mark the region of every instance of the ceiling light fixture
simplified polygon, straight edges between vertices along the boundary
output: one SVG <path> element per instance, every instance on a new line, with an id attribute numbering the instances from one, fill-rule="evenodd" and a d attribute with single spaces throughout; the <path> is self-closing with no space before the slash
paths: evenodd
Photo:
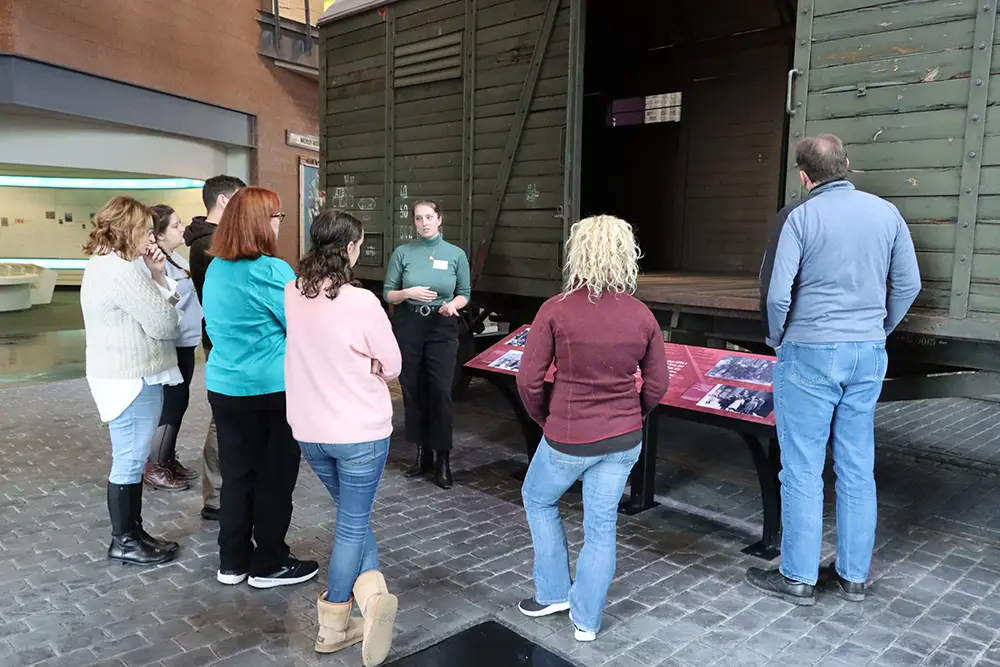
<path id="1" fill-rule="evenodd" d="M 201 188 L 205 181 L 183 178 L 83 178 L 18 176 L 0 175 L 0 187 L 18 187 L 66 189 L 127 190 L 172 190 Z"/>

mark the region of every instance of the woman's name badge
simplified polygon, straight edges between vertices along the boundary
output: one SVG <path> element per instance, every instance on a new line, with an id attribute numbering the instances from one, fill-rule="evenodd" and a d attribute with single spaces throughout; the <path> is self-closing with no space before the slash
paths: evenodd
<path id="1" fill-rule="evenodd" d="M 438 270 L 446 270 L 449 268 L 449 264 L 447 260 L 433 260 L 433 269 Z"/>

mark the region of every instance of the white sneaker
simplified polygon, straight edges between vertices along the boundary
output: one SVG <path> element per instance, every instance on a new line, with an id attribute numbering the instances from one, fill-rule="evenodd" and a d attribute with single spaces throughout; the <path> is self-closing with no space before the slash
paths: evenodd
<path id="1" fill-rule="evenodd" d="M 240 584 L 247 579 L 249 573 L 230 570 L 219 570 L 217 573 L 217 581 L 222 584 L 227 585 L 236 585 Z"/>
<path id="2" fill-rule="evenodd" d="M 596 640 L 596 632 L 585 631 L 575 626 L 575 632 L 574 636 L 577 641 L 582 642 L 592 642 Z"/>
<path id="3" fill-rule="evenodd" d="M 521 601 L 518 606 L 519 611 L 526 616 L 535 618 L 542 617 L 557 613 L 568 611 L 571 608 L 569 602 L 546 605 L 542 605 L 536 602 L 532 597 Z"/>

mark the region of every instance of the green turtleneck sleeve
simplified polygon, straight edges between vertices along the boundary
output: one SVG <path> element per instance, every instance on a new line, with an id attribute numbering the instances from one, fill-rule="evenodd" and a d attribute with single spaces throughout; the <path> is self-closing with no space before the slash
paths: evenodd
<path id="1" fill-rule="evenodd" d="M 437 306 L 458 296 L 469 298 L 471 294 L 470 273 L 468 258 L 462 249 L 445 241 L 439 235 L 432 239 L 417 238 L 396 248 L 390 259 L 384 282 L 383 296 L 387 301 L 389 292 L 420 286 L 426 287 L 436 292 L 439 297 L 429 305 Z M 416 305 L 424 305 L 417 302 L 410 302 Z"/>

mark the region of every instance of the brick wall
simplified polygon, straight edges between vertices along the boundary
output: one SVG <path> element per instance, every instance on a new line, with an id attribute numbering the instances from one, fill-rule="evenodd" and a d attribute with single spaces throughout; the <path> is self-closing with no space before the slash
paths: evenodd
<path id="1" fill-rule="evenodd" d="M 0 0 L 0 52 L 11 51 L 13 40 L 12 5 L 14 0 Z"/>
<path id="2" fill-rule="evenodd" d="M 0 0 L 0 51 L 14 52 L 39 60 L 254 114 L 257 118 L 258 145 L 254 175 L 255 183 L 278 191 L 286 216 L 279 243 L 281 255 L 290 261 L 296 259 L 298 246 L 298 155 L 316 157 L 315 153 L 304 152 L 285 146 L 285 129 L 318 135 L 318 85 L 314 81 L 282 69 L 257 55 L 261 31 L 256 19 L 259 3 L 252 0 L 66 0 L 55 2 Z M 11 19 L 4 28 L 5 11 Z"/>

